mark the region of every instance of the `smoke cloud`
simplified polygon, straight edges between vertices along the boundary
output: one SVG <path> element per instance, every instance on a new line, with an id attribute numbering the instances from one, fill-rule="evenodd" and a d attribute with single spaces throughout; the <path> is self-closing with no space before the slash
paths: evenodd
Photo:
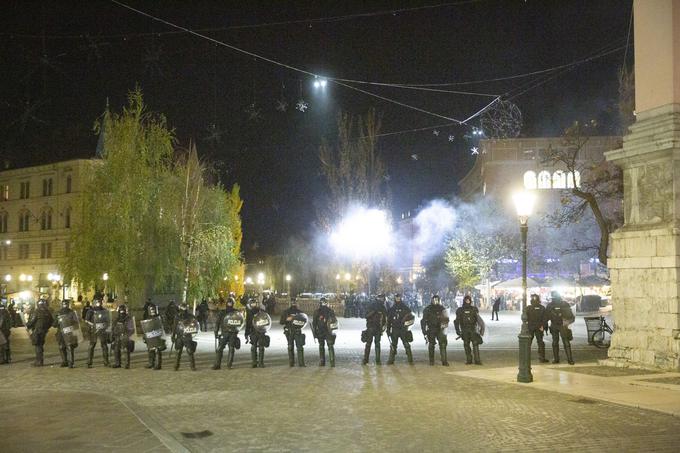
<path id="1" fill-rule="evenodd" d="M 416 230 L 414 240 L 414 247 L 418 252 L 422 254 L 422 259 L 425 260 L 443 251 L 446 245 L 446 238 L 454 229 L 456 222 L 456 213 L 451 204 L 444 200 L 438 199 L 432 201 L 423 209 L 418 214 L 414 220 L 416 226 Z"/>

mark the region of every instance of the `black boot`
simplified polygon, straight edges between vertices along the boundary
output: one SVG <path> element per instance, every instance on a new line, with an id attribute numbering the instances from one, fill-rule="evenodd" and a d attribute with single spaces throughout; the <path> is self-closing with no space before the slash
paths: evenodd
<path id="1" fill-rule="evenodd" d="M 260 347 L 259 349 L 258 366 L 259 368 L 263 368 L 265 367 L 264 362 L 264 352 L 265 348 L 264 347 Z"/>
<path id="2" fill-rule="evenodd" d="M 435 356 L 434 349 L 434 345 L 431 341 L 428 346 L 428 350 L 429 364 L 430 366 L 434 366 Z"/>
<path id="3" fill-rule="evenodd" d="M 442 366 L 449 366 L 449 364 L 447 358 L 447 351 L 445 346 L 441 346 L 440 344 L 440 355 L 442 363 Z"/>
<path id="4" fill-rule="evenodd" d="M 227 368 L 229 369 L 233 368 L 232 367 L 234 356 L 234 349 L 230 347 L 228 353 L 227 364 Z"/>
<path id="5" fill-rule="evenodd" d="M 371 347 L 371 343 L 367 342 L 365 347 L 363 360 L 362 363 L 363 365 L 367 365 L 369 360 Z"/>
<path id="6" fill-rule="evenodd" d="M 329 346 L 329 353 L 330 367 L 335 367 L 335 357 L 334 346 Z"/>
<path id="7" fill-rule="evenodd" d="M 567 357 L 567 362 L 568 360 L 569 365 L 574 365 L 575 361 L 574 363 L 572 353 L 570 342 L 568 342 L 564 344 L 565 353 Z"/>
<path id="8" fill-rule="evenodd" d="M 192 371 L 196 371 L 195 356 L 195 354 L 193 353 L 189 353 L 190 363 L 190 367 Z"/>
<path id="9" fill-rule="evenodd" d="M 150 369 L 154 368 L 155 360 L 155 354 L 156 356 L 155 350 L 151 349 L 148 352 L 148 363 L 145 367 L 145 368 Z"/>
<path id="10" fill-rule="evenodd" d="M 110 366 L 109 357 L 109 350 L 108 345 L 102 345 L 102 349 L 104 364 L 104 366 L 108 367 Z"/>
<path id="11" fill-rule="evenodd" d="M 390 351 L 388 359 L 387 365 L 393 365 L 395 361 L 396 353 L 396 347 L 395 347 L 391 345 L 390 347 Z"/>
<path id="12" fill-rule="evenodd" d="M 214 370 L 218 370 L 221 368 L 221 364 L 223 356 L 223 350 L 218 350 L 216 353 L 216 359 L 214 364 L 212 368 Z"/>
<path id="13" fill-rule="evenodd" d="M 32 366 L 39 367 L 43 366 L 43 352 L 41 347 L 39 346 L 35 346 L 35 351 L 36 355 L 34 365 Z"/>
<path id="14" fill-rule="evenodd" d="M 87 367 L 90 368 L 92 368 L 93 362 L 93 358 L 95 346 L 95 344 L 91 343 L 90 346 L 88 353 Z"/>
<path id="15" fill-rule="evenodd" d="M 482 365 L 482 363 L 480 357 L 479 345 L 477 344 L 473 344 L 473 348 L 474 362 L 476 365 Z"/>
<path id="16" fill-rule="evenodd" d="M 298 367 L 305 367 L 304 356 L 304 352 L 303 348 L 299 348 L 298 351 Z"/>
<path id="17" fill-rule="evenodd" d="M 472 353 L 470 345 L 464 343 L 464 347 L 466 358 L 466 365 L 469 365 L 473 363 Z"/>
<path id="18" fill-rule="evenodd" d="M 114 346 L 113 350 L 114 360 L 114 364 L 111 368 L 120 368 L 121 366 L 121 352 L 119 348 L 115 346 Z"/>
<path id="19" fill-rule="evenodd" d="M 125 355 L 125 369 L 130 369 L 130 361 L 131 355 L 130 350 L 126 348 Z"/>
<path id="20" fill-rule="evenodd" d="M 70 354 L 69 357 L 69 368 L 74 368 L 75 366 L 75 347 L 73 346 L 72 345 L 69 349 Z"/>
<path id="21" fill-rule="evenodd" d="M 154 370 L 161 370 L 162 366 L 162 353 L 161 351 L 157 351 L 156 356 L 156 361 L 155 365 Z"/>
<path id="22" fill-rule="evenodd" d="M 295 366 L 295 362 L 294 349 L 291 347 L 289 347 L 288 350 L 289 365 L 290 367 L 294 367 Z"/>
<path id="23" fill-rule="evenodd" d="M 548 361 L 545 357 L 545 344 L 541 345 L 541 343 L 538 344 L 538 348 L 539 362 L 542 363 L 547 363 Z"/>
<path id="24" fill-rule="evenodd" d="M 255 347 L 251 347 L 251 354 L 252 368 L 257 368 L 258 361 L 257 352 L 257 348 Z"/>
<path id="25" fill-rule="evenodd" d="M 179 370 L 180 363 L 181 357 L 181 350 L 178 350 L 177 353 L 175 361 L 174 370 L 177 371 Z"/>
<path id="26" fill-rule="evenodd" d="M 319 358 L 320 356 L 319 365 L 321 367 L 325 366 L 325 349 L 324 345 L 320 343 L 319 346 Z M 329 346 L 329 355 L 330 357 L 330 352 L 331 346 Z"/>
<path id="27" fill-rule="evenodd" d="M 376 345 L 375 352 L 375 364 L 377 365 L 381 365 L 381 353 L 380 346 L 378 345 Z"/>
<path id="28" fill-rule="evenodd" d="M 60 366 L 63 367 L 68 367 L 68 363 L 67 352 L 66 348 L 60 348 L 59 350 L 62 361 Z"/>
<path id="29" fill-rule="evenodd" d="M 407 343 L 405 346 L 405 350 L 407 358 L 408 363 L 411 365 L 413 365 L 414 364 L 411 346 Z"/>
<path id="30" fill-rule="evenodd" d="M 554 356 L 552 363 L 560 363 L 559 352 L 559 345 L 554 345 L 552 346 L 553 354 L 553 358 Z"/>

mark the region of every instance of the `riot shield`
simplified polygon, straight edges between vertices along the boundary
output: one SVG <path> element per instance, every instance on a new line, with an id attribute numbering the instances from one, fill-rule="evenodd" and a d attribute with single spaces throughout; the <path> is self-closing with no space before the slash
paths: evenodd
<path id="1" fill-rule="evenodd" d="M 226 313 L 222 321 L 222 332 L 237 333 L 241 330 L 245 323 L 245 319 L 241 312 L 233 311 L 233 312 Z"/>
<path id="2" fill-rule="evenodd" d="M 200 326 L 198 321 L 195 317 L 191 317 L 193 318 L 186 319 L 179 322 L 178 325 L 180 331 L 183 336 L 190 335 L 193 337 L 198 334 L 200 330 Z"/>
<path id="3" fill-rule="evenodd" d="M 95 333 L 97 334 L 105 332 L 111 332 L 112 327 L 111 324 L 111 316 L 109 310 L 94 310 L 93 317 L 93 323 Z"/>
<path id="4" fill-rule="evenodd" d="M 73 310 L 69 313 L 58 315 L 58 322 L 60 331 L 64 342 L 68 345 L 77 345 L 78 343 L 83 341 L 83 337 L 77 315 Z"/>
<path id="5" fill-rule="evenodd" d="M 271 319 L 269 315 L 264 311 L 260 310 L 253 318 L 253 326 L 255 330 L 261 333 L 266 333 L 270 329 L 271 325 Z"/>
<path id="6" fill-rule="evenodd" d="M 404 316 L 403 321 L 403 325 L 405 329 L 410 330 L 413 326 L 415 322 L 415 318 L 414 314 L 411 312 Z"/>
<path id="7" fill-rule="evenodd" d="M 150 349 L 154 349 L 154 348 L 162 350 L 166 347 L 165 333 L 164 331 L 162 319 L 157 316 L 146 320 L 142 320 L 140 324 L 146 340 L 147 347 Z"/>
<path id="8" fill-rule="evenodd" d="M 327 326 L 327 330 L 331 333 L 339 328 L 339 323 L 337 318 L 333 313 L 332 315 L 328 316 L 326 320 Z"/>
<path id="9" fill-rule="evenodd" d="M 306 326 L 308 322 L 308 318 L 306 314 L 301 312 L 300 312 L 293 315 L 293 319 L 291 323 L 293 327 L 301 330 Z"/>

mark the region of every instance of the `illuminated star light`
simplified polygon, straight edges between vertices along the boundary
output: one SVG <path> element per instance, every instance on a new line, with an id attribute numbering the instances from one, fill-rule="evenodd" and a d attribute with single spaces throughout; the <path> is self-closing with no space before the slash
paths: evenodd
<path id="1" fill-rule="evenodd" d="M 417 161 L 419 158 L 418 154 L 412 154 L 411 157 L 412 160 Z"/>
<path id="2" fill-rule="evenodd" d="M 438 136 L 439 136 L 440 131 L 439 133 L 439 131 L 435 129 L 433 132 L 433 135 Z"/>
<path id="3" fill-rule="evenodd" d="M 474 155 L 479 155 L 479 151 L 477 147 L 472 147 L 471 150 L 471 154 Z"/>
<path id="4" fill-rule="evenodd" d="M 287 110 L 288 104 L 286 100 L 284 99 L 280 99 L 276 101 L 276 110 L 280 112 L 284 112 Z"/>
<path id="5" fill-rule="evenodd" d="M 304 114 L 309 107 L 309 105 L 304 99 L 300 99 L 296 104 L 296 109 L 301 112 Z"/>
<path id="6" fill-rule="evenodd" d="M 449 135 L 448 137 L 448 141 L 451 142 L 453 142 L 455 137 L 453 136 L 455 135 Z"/>

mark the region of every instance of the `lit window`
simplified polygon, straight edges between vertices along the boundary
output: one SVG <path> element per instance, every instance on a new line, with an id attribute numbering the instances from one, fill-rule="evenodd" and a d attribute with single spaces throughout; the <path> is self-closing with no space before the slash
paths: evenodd
<path id="1" fill-rule="evenodd" d="M 528 171 L 524 173 L 524 185 L 525 189 L 531 190 L 537 188 L 537 180 L 536 173 L 532 171 Z"/>
<path id="2" fill-rule="evenodd" d="M 541 171 L 538 176 L 538 188 L 541 189 L 550 189 L 551 187 L 551 174 L 547 171 Z"/>
<path id="3" fill-rule="evenodd" d="M 563 189 L 567 187 L 566 175 L 562 170 L 558 170 L 553 174 L 552 179 L 552 187 L 556 189 Z"/>
<path id="4" fill-rule="evenodd" d="M 579 188 L 581 187 L 580 173 L 579 171 L 575 171 L 574 174 L 574 178 L 576 187 Z"/>

